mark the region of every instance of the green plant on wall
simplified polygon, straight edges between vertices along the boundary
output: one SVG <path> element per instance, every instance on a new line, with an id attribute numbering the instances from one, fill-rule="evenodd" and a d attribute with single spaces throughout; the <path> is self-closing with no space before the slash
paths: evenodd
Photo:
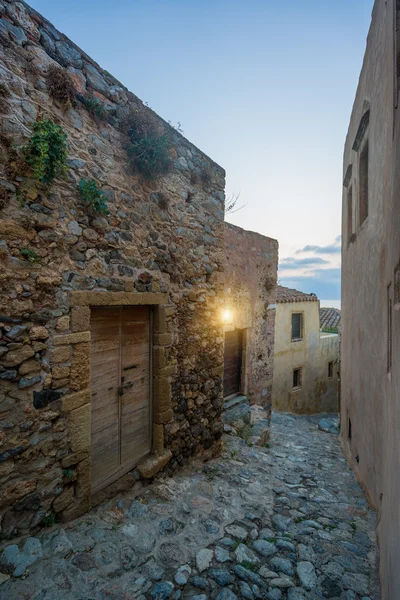
<path id="1" fill-rule="evenodd" d="M 89 180 L 81 179 L 79 185 L 80 195 L 81 197 L 90 209 L 97 213 L 105 215 L 110 215 L 107 204 L 107 199 L 105 195 L 97 186 L 95 180 Z"/>
<path id="2" fill-rule="evenodd" d="M 123 123 L 122 128 L 129 138 L 128 154 L 135 169 L 146 179 L 153 179 L 166 173 L 170 170 L 172 161 L 169 153 L 171 146 L 169 138 L 162 123 L 151 109 L 142 105 L 137 105 L 129 114 Z"/>
<path id="3" fill-rule="evenodd" d="M 128 153 L 136 169 L 147 179 L 151 179 L 166 173 L 170 170 L 171 164 L 171 159 L 169 155 L 170 144 L 166 135 L 159 137 L 146 137 L 132 142 L 129 148 Z"/>
<path id="4" fill-rule="evenodd" d="M 82 103 L 88 112 L 96 118 L 100 120 L 106 121 L 108 117 L 107 112 L 102 103 L 98 100 L 91 94 L 86 94 L 85 96 L 79 95 L 77 97 Z"/>
<path id="5" fill-rule="evenodd" d="M 31 168 L 33 179 L 46 186 L 50 185 L 55 177 L 65 174 L 68 169 L 66 162 L 67 156 L 67 135 L 61 127 L 52 121 L 47 119 L 35 121 L 31 136 L 27 145 L 21 148 L 25 161 Z"/>
<path id="6" fill-rule="evenodd" d="M 21 256 L 26 260 L 32 264 L 39 262 L 39 257 L 36 252 L 26 248 L 22 248 L 20 251 Z"/>

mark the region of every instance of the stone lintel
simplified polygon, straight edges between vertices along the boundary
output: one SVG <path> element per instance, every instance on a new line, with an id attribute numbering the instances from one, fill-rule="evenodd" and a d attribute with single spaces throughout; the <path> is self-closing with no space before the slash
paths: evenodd
<path id="1" fill-rule="evenodd" d="M 81 332 L 54 336 L 53 344 L 56 346 L 71 344 L 77 344 L 83 342 L 90 342 L 90 331 L 84 331 L 86 332 Z"/>
<path id="2" fill-rule="evenodd" d="M 168 301 L 168 294 L 165 293 L 137 292 L 83 291 L 72 291 L 70 295 L 70 302 L 71 306 L 123 306 L 146 305 L 155 305 L 166 304 Z"/>
<path id="3" fill-rule="evenodd" d="M 165 450 L 163 454 L 156 456 L 153 455 L 146 458 L 138 465 L 137 469 L 141 477 L 147 479 L 153 478 L 159 471 L 165 467 L 172 457 L 172 452 L 169 450 Z"/>

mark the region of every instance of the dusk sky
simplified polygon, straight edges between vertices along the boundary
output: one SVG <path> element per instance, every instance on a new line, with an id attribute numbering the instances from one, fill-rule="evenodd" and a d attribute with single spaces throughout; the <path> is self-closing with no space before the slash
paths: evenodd
<path id="1" fill-rule="evenodd" d="M 314 292 L 322 299 L 340 299 L 340 243 L 343 146 L 362 61 L 374 0 L 289 0 L 282 2 L 267 0 L 93 0 L 31 0 L 30 4 L 164 118 L 182 125 L 185 136 L 227 170 L 227 194 L 240 193 L 239 204 L 245 204 L 244 209 L 226 217 L 232 223 L 277 239 L 280 245 L 280 283 L 307 292 Z"/>

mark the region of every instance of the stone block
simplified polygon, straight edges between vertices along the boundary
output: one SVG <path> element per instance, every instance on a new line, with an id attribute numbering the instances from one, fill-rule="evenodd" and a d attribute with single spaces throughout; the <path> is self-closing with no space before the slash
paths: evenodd
<path id="1" fill-rule="evenodd" d="M 83 460 L 85 460 L 89 455 L 89 450 L 84 450 L 86 451 L 82 451 L 70 454 L 63 459 L 62 460 L 61 464 L 62 468 L 68 468 L 72 466 L 77 464 Z"/>
<path id="2" fill-rule="evenodd" d="M 172 420 L 173 416 L 173 412 L 172 409 L 171 409 L 161 412 L 155 412 L 154 415 L 154 423 L 158 424 L 162 424 L 167 423 Z"/>
<path id="3" fill-rule="evenodd" d="M 86 404 L 72 411 L 69 415 L 68 422 L 68 426 L 72 451 L 75 453 L 83 451 L 88 451 L 90 448 L 91 422 L 91 408 L 89 404 Z"/>
<path id="4" fill-rule="evenodd" d="M 90 510 L 91 506 L 91 500 L 90 495 L 83 498 L 77 499 L 64 510 L 60 516 L 61 517 L 61 521 L 66 522 L 73 520 L 84 514 Z"/>
<path id="5" fill-rule="evenodd" d="M 70 347 L 66 346 L 64 347 L 59 347 L 52 350 L 51 355 L 51 362 L 54 363 L 60 363 L 69 362 L 71 354 L 71 352 Z"/>
<path id="6" fill-rule="evenodd" d="M 62 412 L 70 412 L 90 402 L 90 390 L 88 389 L 73 394 L 69 394 L 63 397 L 61 402 Z"/>
<path id="7" fill-rule="evenodd" d="M 153 347 L 153 368 L 157 369 L 161 369 L 165 367 L 166 366 L 165 351 L 164 347 L 160 346 L 155 346 L 157 347 Z"/>
<path id="8" fill-rule="evenodd" d="M 71 344 L 77 344 L 85 342 L 90 342 L 90 334 L 89 330 L 84 332 L 80 332 L 68 334 L 58 335 L 55 336 L 53 342 L 55 346 L 59 346 Z"/>
<path id="9" fill-rule="evenodd" d="M 36 488 L 37 484 L 35 480 L 27 480 L 25 481 L 19 481 L 10 485 L 4 489 L 1 500 L 1 505 L 6 505 L 7 503 L 14 502 L 33 492 Z"/>
<path id="10" fill-rule="evenodd" d="M 57 513 L 62 511 L 66 508 L 73 502 L 74 498 L 74 487 L 75 486 L 71 485 L 65 489 L 53 502 L 52 509 Z"/>
<path id="11" fill-rule="evenodd" d="M 11 351 L 9 351 L 5 357 L 4 364 L 8 367 L 16 366 L 22 363 L 36 354 L 33 349 L 30 345 L 26 344 L 21 348 Z"/>
<path id="12" fill-rule="evenodd" d="M 162 412 L 171 408 L 171 385 L 168 379 L 164 378 L 154 378 L 153 390 L 154 408 L 156 412 Z"/>
<path id="13" fill-rule="evenodd" d="M 153 444 L 154 450 L 157 455 L 162 454 L 164 451 L 164 427 L 162 424 L 154 423 L 153 426 Z"/>
<path id="14" fill-rule="evenodd" d="M 154 317 L 154 329 L 155 333 L 160 334 L 168 333 L 167 332 L 167 327 L 166 316 L 164 307 L 159 306 L 156 310 L 155 308 Z"/>
<path id="15" fill-rule="evenodd" d="M 18 371 L 20 375 L 26 375 L 30 373 L 33 373 L 40 372 L 41 369 L 40 362 L 34 359 L 30 359 L 21 364 Z"/>
<path id="16" fill-rule="evenodd" d="M 41 326 L 35 326 L 31 328 L 29 332 L 29 336 L 31 340 L 44 340 L 48 338 L 50 334 L 49 333 L 49 332 L 45 327 Z"/>
<path id="17" fill-rule="evenodd" d="M 172 453 L 170 450 L 166 450 L 162 455 L 156 456 L 150 456 L 145 459 L 138 465 L 137 469 L 141 477 L 147 479 L 153 478 L 161 469 L 163 469 L 172 457 Z"/>
<path id="18" fill-rule="evenodd" d="M 77 467 L 77 476 L 76 490 L 77 498 L 83 498 L 90 494 L 91 490 L 91 465 L 90 456 L 84 460 L 80 462 Z"/>
<path id="19" fill-rule="evenodd" d="M 171 346 L 172 344 L 172 334 L 168 333 L 163 333 L 157 334 L 157 332 L 154 336 L 154 343 L 155 345 L 164 346 Z"/>
<path id="20" fill-rule="evenodd" d="M 70 374 L 70 367 L 66 366 L 54 366 L 52 370 L 52 374 L 53 378 L 57 380 L 64 379 L 68 379 Z"/>
<path id="21" fill-rule="evenodd" d="M 73 351 L 73 357 L 70 376 L 70 386 L 71 390 L 76 391 L 89 387 L 90 379 L 90 343 L 79 343 L 74 346 Z"/>
<path id="22" fill-rule="evenodd" d="M 65 331 L 69 329 L 70 327 L 70 316 L 66 315 L 59 318 L 56 323 L 56 330 L 59 331 Z"/>
<path id="23" fill-rule="evenodd" d="M 73 307 L 71 312 L 72 332 L 76 333 L 77 332 L 82 332 L 90 330 L 90 308 L 85 306 L 81 307 Z"/>
<path id="24" fill-rule="evenodd" d="M 161 378 L 168 378 L 166 377 L 172 376 L 176 374 L 178 369 L 178 365 L 176 364 L 172 364 L 174 365 L 170 365 L 158 370 L 157 372 L 157 376 Z"/>

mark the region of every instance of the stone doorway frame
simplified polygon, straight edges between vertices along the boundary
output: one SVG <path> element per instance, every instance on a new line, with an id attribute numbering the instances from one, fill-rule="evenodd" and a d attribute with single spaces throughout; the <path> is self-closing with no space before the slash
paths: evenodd
<path id="1" fill-rule="evenodd" d="M 83 367 L 84 389 L 63 396 L 61 400 L 62 412 L 67 415 L 71 452 L 62 462 L 63 469 L 75 465 L 77 472 L 74 494 L 74 505 L 72 509 L 68 505 L 66 520 L 72 519 L 89 510 L 92 506 L 91 473 L 91 425 L 90 350 L 90 319 L 92 307 L 130 306 L 148 305 L 152 310 L 153 315 L 152 348 L 151 404 L 152 420 L 152 452 L 136 466 L 141 478 L 150 479 L 166 465 L 172 457 L 172 452 L 164 447 L 164 424 L 172 420 L 171 385 L 169 378 L 177 372 L 177 364 L 167 365 L 166 348 L 172 346 L 172 336 L 167 329 L 167 305 L 169 300 L 168 293 L 131 292 L 71 291 L 70 298 L 71 333 L 56 335 L 54 339 L 54 346 L 70 347 L 74 351 L 79 343 L 79 357 Z"/>

